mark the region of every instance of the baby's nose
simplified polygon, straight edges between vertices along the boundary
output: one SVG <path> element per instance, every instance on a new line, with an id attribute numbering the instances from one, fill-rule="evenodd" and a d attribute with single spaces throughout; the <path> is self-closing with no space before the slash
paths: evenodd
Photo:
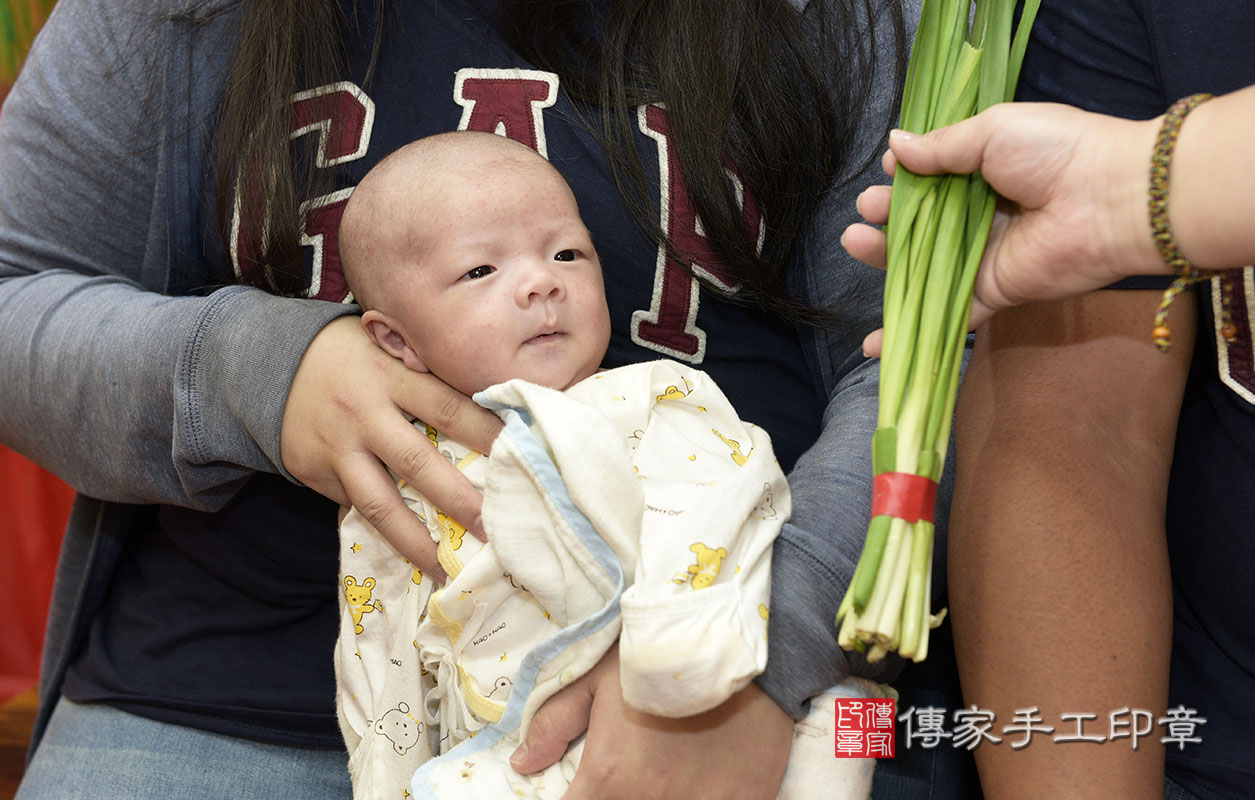
<path id="1" fill-rule="evenodd" d="M 537 301 L 560 300 L 565 294 L 564 284 L 559 275 L 547 264 L 538 264 L 529 270 L 520 282 L 519 289 L 519 300 L 521 304 L 526 305 Z"/>

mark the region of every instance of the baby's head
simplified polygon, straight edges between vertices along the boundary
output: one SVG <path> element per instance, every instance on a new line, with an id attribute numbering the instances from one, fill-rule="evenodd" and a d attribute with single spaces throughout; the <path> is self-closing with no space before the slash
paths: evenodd
<path id="1" fill-rule="evenodd" d="M 362 323 L 373 342 L 414 370 L 430 372 L 467 395 L 515 377 L 561 390 L 595 373 L 608 346 L 610 329 L 599 260 L 570 188 L 554 167 L 530 148 L 501 136 L 463 131 L 430 136 L 402 147 L 375 166 L 356 187 L 345 210 L 340 231 L 340 249 L 346 280 L 363 311 Z"/>

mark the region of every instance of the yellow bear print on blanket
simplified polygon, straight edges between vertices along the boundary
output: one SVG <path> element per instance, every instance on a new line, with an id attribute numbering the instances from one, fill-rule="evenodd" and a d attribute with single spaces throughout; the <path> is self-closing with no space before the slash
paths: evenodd
<path id="1" fill-rule="evenodd" d="M 690 545 L 690 551 L 696 554 L 696 563 L 689 565 L 687 569 L 691 576 L 690 582 L 694 590 L 708 588 L 713 583 L 727 554 L 726 548 L 711 549 L 701 542 Z"/>
<path id="2" fill-rule="evenodd" d="M 364 614 L 375 611 L 377 607 L 377 603 L 371 600 L 371 595 L 377 581 L 372 577 L 368 577 L 359 585 L 354 576 L 348 575 L 344 581 L 345 586 L 344 594 L 353 619 L 355 633 L 360 634 L 364 631 L 362 620 Z"/>

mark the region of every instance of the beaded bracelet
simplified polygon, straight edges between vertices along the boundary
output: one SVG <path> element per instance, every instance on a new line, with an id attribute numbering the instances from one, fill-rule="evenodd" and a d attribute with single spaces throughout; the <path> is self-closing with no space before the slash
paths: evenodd
<path id="1" fill-rule="evenodd" d="M 1183 98 L 1172 105 L 1166 113 L 1157 138 L 1151 160 L 1148 209 L 1152 235 L 1161 257 L 1178 275 L 1164 293 L 1154 319 L 1153 340 L 1163 352 L 1169 349 L 1171 333 L 1167 325 L 1167 311 L 1174 299 L 1184 290 L 1195 283 L 1217 277 L 1221 278 L 1221 333 L 1227 341 L 1233 341 L 1237 331 L 1230 318 L 1231 279 L 1226 272 L 1197 269 L 1180 250 L 1171 229 L 1167 209 L 1170 184 L 1170 170 L 1172 155 L 1185 117 L 1198 106 L 1212 98 L 1212 94 L 1200 93 Z"/>

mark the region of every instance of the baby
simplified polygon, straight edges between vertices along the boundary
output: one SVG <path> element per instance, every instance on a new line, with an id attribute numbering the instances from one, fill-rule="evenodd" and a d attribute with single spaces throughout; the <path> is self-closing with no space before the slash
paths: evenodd
<path id="1" fill-rule="evenodd" d="M 379 346 L 415 371 L 430 372 L 467 395 L 514 377 L 561 391 L 596 372 L 609 343 L 610 325 L 598 257 L 571 192 L 560 174 L 534 150 L 504 137 L 465 131 L 432 136 L 409 144 L 381 161 L 355 189 L 342 221 L 340 246 L 345 273 L 357 301 L 363 308 L 362 326 Z"/>
<path id="2" fill-rule="evenodd" d="M 426 797 L 560 797 L 578 764 L 580 744 L 541 776 L 520 776 L 507 763 L 539 704 L 593 666 L 618 639 L 625 701 L 649 713 L 683 717 L 715 707 L 744 686 L 765 666 L 771 545 L 790 509 L 787 485 L 764 431 L 742 421 L 705 373 L 666 360 L 598 371 L 611 334 L 599 259 L 567 183 L 546 160 L 524 145 L 487 133 L 456 132 L 420 139 L 382 160 L 357 186 L 345 211 L 340 238 L 344 270 L 371 340 L 411 369 L 432 373 L 500 415 L 507 425 L 486 458 L 427 428 L 429 439 L 484 492 L 483 521 L 490 543 L 483 544 L 406 485 L 402 495 L 432 533 L 449 582 L 439 587 L 406 562 L 353 510 L 341 524 L 342 623 L 337 647 L 338 705 L 357 797 L 399 797 L 404 788 Z"/>

